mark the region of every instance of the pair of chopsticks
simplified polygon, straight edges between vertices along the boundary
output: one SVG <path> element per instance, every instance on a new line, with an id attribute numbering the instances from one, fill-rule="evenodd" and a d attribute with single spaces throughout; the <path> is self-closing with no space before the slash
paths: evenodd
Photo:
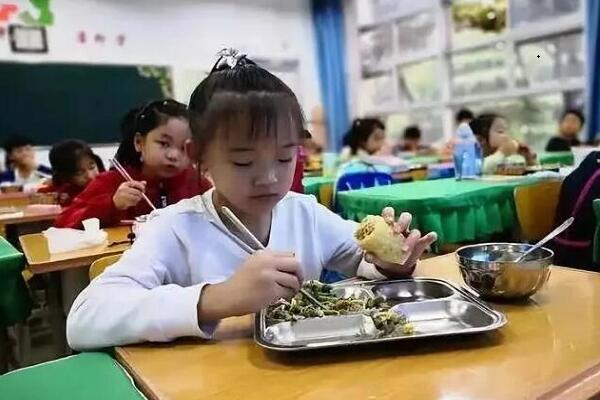
<path id="1" fill-rule="evenodd" d="M 264 246 L 250 231 L 237 217 L 228 207 L 222 205 L 221 209 L 222 213 L 229 219 L 232 224 L 249 238 L 258 249 L 264 250 L 266 248 Z M 300 292 L 311 302 L 315 305 L 323 309 L 328 309 L 322 303 L 313 296 L 306 290 L 304 288 L 300 288 Z M 256 250 L 251 249 L 253 254 Z"/>
<path id="2" fill-rule="evenodd" d="M 109 161 L 125 180 L 130 182 L 134 181 L 132 178 L 125 169 L 117 160 L 113 158 L 114 159 L 109 159 Z M 156 210 L 156 207 L 154 205 L 150 200 L 145 193 L 141 193 L 144 199 L 148 204 L 151 208 L 152 210 Z"/>

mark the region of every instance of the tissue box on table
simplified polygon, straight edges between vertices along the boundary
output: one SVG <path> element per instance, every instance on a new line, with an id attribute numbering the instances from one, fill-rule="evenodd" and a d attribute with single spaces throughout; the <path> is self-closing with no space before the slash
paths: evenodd
<path id="1" fill-rule="evenodd" d="M 52 254 L 72 251 L 95 246 L 102 244 L 107 240 L 107 233 L 102 230 L 85 231 L 81 230 L 66 228 L 53 228 L 53 227 L 44 231 L 43 233 L 47 240 L 49 251 Z"/>

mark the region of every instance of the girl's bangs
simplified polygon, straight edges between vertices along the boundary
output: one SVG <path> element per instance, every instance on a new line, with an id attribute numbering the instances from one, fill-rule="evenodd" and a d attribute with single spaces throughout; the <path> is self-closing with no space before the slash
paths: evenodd
<path id="1" fill-rule="evenodd" d="M 243 94 L 225 91 L 213 94 L 210 105 L 202 116 L 192 116 L 199 129 L 198 141 L 201 148 L 213 137 L 218 137 L 226 141 L 237 140 L 252 142 L 266 137 L 273 138 L 280 143 L 298 143 L 303 138 L 304 122 L 301 110 L 296 98 L 287 93 L 281 92 L 252 91 Z"/>

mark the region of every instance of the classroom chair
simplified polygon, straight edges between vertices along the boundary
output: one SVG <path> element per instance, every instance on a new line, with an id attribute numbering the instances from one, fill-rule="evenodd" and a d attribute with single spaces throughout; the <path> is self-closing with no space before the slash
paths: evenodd
<path id="1" fill-rule="evenodd" d="M 336 180 L 332 203 L 335 207 L 335 211 L 339 213 L 341 211 L 336 199 L 337 193 L 345 191 L 354 190 L 379 186 L 391 185 L 393 183 L 393 179 L 390 174 L 382 172 L 370 171 L 366 172 L 360 172 L 346 173 L 342 175 Z"/>
<path id="2" fill-rule="evenodd" d="M 593 265 L 597 270 L 600 266 L 600 199 L 595 199 L 593 202 L 593 208 L 596 219 L 596 227 L 593 242 Z"/>
<path id="3" fill-rule="evenodd" d="M 118 255 L 113 255 L 100 258 L 92 263 L 89 270 L 89 277 L 90 281 L 91 281 L 102 273 L 107 268 L 117 262 L 120 258 L 122 254 L 116 254 Z"/>
<path id="4" fill-rule="evenodd" d="M 19 323 L 13 326 L 12 330 L 18 352 L 18 360 L 21 367 L 30 365 L 36 358 L 34 348 L 39 346 L 39 343 L 44 343 L 44 357 L 61 357 L 70 353 L 65 338 L 64 314 L 60 303 L 59 282 L 58 275 L 49 274 L 35 275 L 28 269 L 24 269 L 22 275 L 32 300 L 32 307 L 30 315 L 23 323 Z M 49 337 L 53 345 L 51 349 L 47 347 Z"/>
<path id="5" fill-rule="evenodd" d="M 338 178 L 336 182 L 336 192 L 366 188 L 377 186 L 390 185 L 393 180 L 390 174 L 381 172 L 370 172 L 346 173 Z"/>
<path id="6" fill-rule="evenodd" d="M 327 183 L 328 184 L 323 184 L 319 189 L 319 202 L 326 207 L 331 210 L 333 206 L 332 199 L 333 201 L 333 184 Z"/>
<path id="7" fill-rule="evenodd" d="M 558 203 L 562 181 L 545 181 L 536 183 L 532 185 L 517 187 L 514 191 L 514 197 L 517 215 L 521 230 L 521 239 L 528 242 L 536 242 L 541 239 L 551 231 L 554 227 L 556 210 Z"/>

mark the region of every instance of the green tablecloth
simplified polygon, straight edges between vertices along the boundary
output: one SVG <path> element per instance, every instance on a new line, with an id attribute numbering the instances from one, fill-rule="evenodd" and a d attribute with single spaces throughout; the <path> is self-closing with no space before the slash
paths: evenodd
<path id="1" fill-rule="evenodd" d="M 315 176 L 309 176 L 304 178 L 303 179 L 304 193 L 313 195 L 320 201 L 319 193 L 320 189 L 323 185 L 333 185 L 335 182 L 335 178 L 331 177 Z M 432 156 L 416 156 L 407 158 L 411 165 L 425 165 L 434 164 L 440 162 L 440 156 L 430 155 Z"/>
<path id="2" fill-rule="evenodd" d="M 31 308 L 30 298 L 24 281 L 21 273 L 24 266 L 24 255 L 18 251 L 4 238 L 0 236 L 0 329 L 14 324 L 25 319 L 29 315 Z"/>
<path id="3" fill-rule="evenodd" d="M 83 353 L 78 355 L 19 370 L 0 376 L 0 398 L 5 399 L 34 400 L 48 400 L 52 399 L 63 400 L 92 400 L 96 399 L 101 400 L 113 399 L 118 400 L 139 400 L 144 398 L 135 387 L 129 377 L 116 362 L 109 355 L 102 353 Z"/>
<path id="4" fill-rule="evenodd" d="M 336 179 L 332 177 L 314 176 L 316 177 L 307 177 L 303 178 L 304 194 L 310 194 L 314 195 L 318 201 L 321 201 L 319 193 L 320 189 L 323 185 L 333 185 Z"/>
<path id="5" fill-rule="evenodd" d="M 536 182 L 532 177 L 495 182 L 483 181 L 457 181 L 453 179 L 447 179 L 411 182 L 338 193 L 338 199 L 345 217 L 358 221 L 370 214 L 380 214 L 382 209 L 387 206 L 393 207 L 398 214 L 403 211 L 410 212 L 413 216 L 413 227 L 425 232 L 434 231 L 439 235 L 438 244 L 455 243 L 485 238 L 494 233 L 506 231 L 517 223 L 513 194 L 515 186 Z"/>
<path id="6" fill-rule="evenodd" d="M 560 164 L 569 166 L 574 164 L 574 156 L 572 152 L 568 151 L 566 152 L 542 152 L 537 154 L 538 160 L 541 165 L 550 164 Z"/>

